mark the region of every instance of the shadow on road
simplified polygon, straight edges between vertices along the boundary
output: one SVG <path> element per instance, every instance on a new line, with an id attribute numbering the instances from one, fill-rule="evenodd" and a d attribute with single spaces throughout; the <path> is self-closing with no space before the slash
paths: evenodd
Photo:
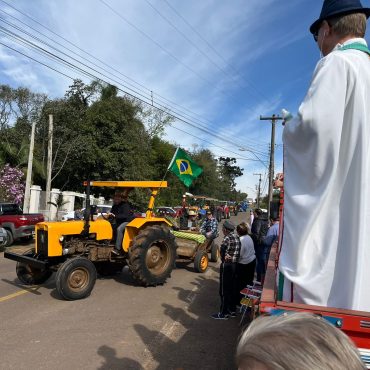
<path id="1" fill-rule="evenodd" d="M 21 289 L 26 290 L 31 293 L 37 295 L 42 295 L 42 293 L 38 291 L 41 286 L 50 289 L 52 289 L 54 284 L 53 284 L 48 281 L 46 284 L 34 286 L 29 286 L 21 284 L 19 280 L 18 279 L 14 279 L 13 281 L 6 279 L 1 279 L 1 281 L 5 283 Z"/>
<path id="2" fill-rule="evenodd" d="M 218 281 L 204 277 L 198 277 L 191 291 L 180 287 L 174 287 L 178 292 L 178 298 L 187 304 L 184 308 L 175 307 L 169 304 L 163 303 L 164 314 L 172 320 L 160 332 L 149 329 L 140 323 L 133 326 L 143 341 L 153 360 L 158 364 L 156 370 L 194 369 L 211 370 L 231 370 L 236 369 L 234 362 L 234 356 L 236 344 L 240 331 L 237 318 L 224 321 L 218 321 L 210 318 L 210 314 L 219 311 Z"/>
<path id="3" fill-rule="evenodd" d="M 132 359 L 126 358 L 117 358 L 116 350 L 108 346 L 104 345 L 99 348 L 97 352 L 104 360 L 103 364 L 96 369 L 99 370 L 114 370 L 118 369 L 123 370 L 144 370 L 144 368 L 136 361 Z"/>

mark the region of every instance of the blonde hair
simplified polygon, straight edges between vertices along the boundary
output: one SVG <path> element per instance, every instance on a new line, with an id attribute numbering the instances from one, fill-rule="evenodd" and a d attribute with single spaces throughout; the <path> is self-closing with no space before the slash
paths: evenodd
<path id="1" fill-rule="evenodd" d="M 289 315 L 261 317 L 252 322 L 240 338 L 236 356 L 238 367 L 242 370 L 251 370 L 264 367 L 269 370 L 288 370 L 292 369 L 307 370 L 361 370 L 366 369 L 360 358 L 357 350 L 345 334 L 325 320 L 320 317 L 304 313 L 293 313 Z"/>
<path id="2" fill-rule="evenodd" d="M 241 236 L 248 235 L 250 232 L 250 227 L 248 223 L 244 222 L 243 222 L 239 224 L 236 229 L 239 236 Z"/>
<path id="3" fill-rule="evenodd" d="M 353 13 L 342 16 L 330 18 L 328 20 L 331 26 L 334 33 L 342 37 L 351 36 L 363 38 L 366 32 L 366 25 L 367 19 L 365 14 L 361 13 Z"/>

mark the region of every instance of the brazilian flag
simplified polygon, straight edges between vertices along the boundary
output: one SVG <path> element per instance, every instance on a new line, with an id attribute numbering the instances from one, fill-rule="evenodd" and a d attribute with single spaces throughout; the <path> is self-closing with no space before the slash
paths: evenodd
<path id="1" fill-rule="evenodd" d="M 189 187 L 192 183 L 204 170 L 194 162 L 187 154 L 183 149 L 177 148 L 177 149 L 168 168 L 171 172 L 175 174 L 185 185 L 185 186 Z"/>

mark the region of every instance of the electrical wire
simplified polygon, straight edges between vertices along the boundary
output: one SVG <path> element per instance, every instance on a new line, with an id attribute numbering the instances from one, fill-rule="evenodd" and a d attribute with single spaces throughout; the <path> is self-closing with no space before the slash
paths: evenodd
<path id="1" fill-rule="evenodd" d="M 54 68 L 49 65 L 38 60 L 10 46 L 0 42 L 0 45 L 2 45 L 17 53 L 34 61 L 72 80 L 74 80 L 74 78 Z M 66 62 L 65 66 L 73 69 L 73 70 L 77 69 L 81 73 L 85 74 L 88 77 L 92 79 L 99 80 L 103 82 L 108 83 L 108 82 L 90 73 L 85 71 L 78 67 L 71 65 L 71 63 Z M 121 88 L 117 87 L 119 91 L 123 92 L 123 93 L 132 97 L 146 104 L 150 104 L 149 103 L 124 90 Z M 239 154 L 229 149 L 215 144 L 203 139 L 200 140 L 210 143 L 219 148 L 231 153 L 239 155 Z M 182 122 L 187 124 L 187 122 L 180 118 L 170 113 L 169 115 Z M 199 139 L 199 137 L 191 134 L 183 130 L 176 128 L 176 129 L 196 138 Z M 163 109 L 157 107 L 155 108 L 167 114 Z M 250 160 L 252 159 L 244 157 L 245 160 Z M 267 165 L 261 161 L 261 162 L 265 167 Z"/>
<path id="2" fill-rule="evenodd" d="M 60 36 L 48 28 L 43 26 L 41 23 L 35 20 L 24 13 L 15 8 L 16 7 L 11 6 L 15 10 L 20 12 L 21 14 L 26 16 L 35 22 L 51 32 L 64 40 L 80 50 L 85 53 L 89 55 L 100 62 L 102 62 L 101 60 L 96 58 L 91 54 L 85 51 L 61 36 Z M 43 43 L 63 54 L 67 55 L 66 53 L 62 52 L 44 41 L 32 35 L 28 32 L 21 28 L 7 22 L 7 24 L 17 28 L 17 29 L 31 37 L 38 40 L 38 41 Z M 17 18 L 0 9 L 4 13 L 35 31 L 39 33 L 50 40 L 54 41 L 44 34 L 28 25 Z M 267 153 L 256 150 L 257 149 L 246 148 L 245 143 L 240 143 L 239 146 L 248 150 L 252 152 L 259 153 L 259 155 L 266 156 Z M 189 114 L 182 112 L 182 117 L 187 119 L 192 118 Z M 102 69 L 106 72 L 113 74 L 94 63 L 89 60 L 89 62 L 98 68 Z M 145 97 L 145 98 L 150 100 L 150 98 L 153 103 L 153 92 L 150 90 L 144 87 L 146 90 L 151 92 L 151 98 Z M 57 44 L 75 54 L 72 50 L 57 42 Z M 157 93 L 156 98 L 158 101 L 158 95 L 160 100 L 170 101 L 167 98 L 161 98 Z M 68 55 L 72 59 L 86 66 L 86 64 Z M 112 74 L 126 84 L 129 82 L 121 80 L 117 75 Z M 234 139 L 236 138 L 232 138 L 233 145 L 239 141 Z M 4 3 L 10 6 L 5 0 L 0 0 Z M 118 70 L 116 71 L 125 77 L 129 77 L 128 76 L 121 74 Z M 106 65 L 111 69 L 116 70 L 103 62 Z M 173 103 L 183 109 L 185 109 L 176 103 Z M 144 86 L 140 84 L 135 81 L 137 85 Z M 133 91 L 131 88 L 124 85 L 127 88 Z M 222 139 L 226 138 L 223 134 Z M 81 55 L 77 54 L 79 57 L 83 57 Z M 208 119 L 208 123 L 212 123 Z M 90 65 L 86 67 L 91 68 Z M 132 86 L 134 85 L 128 83 Z M 143 95 L 139 94 L 140 95 L 143 97 Z M 133 79 L 129 79 L 133 81 Z M 196 123 L 199 124 L 199 122 Z"/>
<path id="3" fill-rule="evenodd" d="M 19 42 L 25 43 L 34 47 L 51 57 L 60 61 L 64 64 L 73 68 L 77 68 L 78 72 L 87 72 L 64 59 L 32 42 L 23 38 L 22 36 L 18 35 L 11 31 L 3 27 L 0 27 L 0 30 L 4 33 L 9 36 L 15 37 Z M 149 98 L 137 92 L 126 86 L 121 84 L 117 81 L 106 75 L 94 69 L 61 51 L 49 44 L 44 42 L 36 37 L 37 40 L 45 44 L 51 48 L 90 69 L 106 78 L 111 79 L 116 85 L 122 85 L 126 90 L 129 90 L 137 95 L 142 99 L 145 99 L 145 103 L 150 103 Z M 224 136 L 221 136 L 212 132 L 207 128 L 201 126 L 197 123 L 191 122 L 182 115 L 177 112 L 173 113 L 178 117 L 176 118 L 181 118 L 183 122 L 203 132 L 211 135 L 223 141 L 228 142 L 233 145 L 236 144 L 234 140 L 225 138 Z M 246 149 L 244 150 L 251 152 L 259 161 L 260 159 L 254 150 Z M 166 109 L 168 108 L 160 104 L 158 105 L 162 108 Z M 170 111 L 172 115 L 173 110 L 169 108 L 169 113 Z M 28 33 L 28 36 L 35 37 Z M 88 77 L 92 76 L 91 72 Z M 102 80 L 99 76 L 98 78 Z"/>
<path id="4" fill-rule="evenodd" d="M 239 76 L 249 85 L 253 88 L 256 93 L 261 97 L 266 100 L 269 101 L 270 99 L 256 88 L 252 82 L 248 80 L 232 65 L 224 58 L 222 54 L 217 51 L 195 28 L 183 17 L 167 0 L 163 0 L 172 11 L 191 29 L 217 56 Z"/>
<path id="5" fill-rule="evenodd" d="M 179 34 L 192 46 L 201 54 L 214 66 L 220 71 L 227 77 L 231 77 L 235 83 L 236 82 L 241 88 L 245 88 L 244 87 L 240 82 L 240 80 L 236 78 L 233 74 L 223 68 L 218 64 L 208 55 L 199 47 L 183 32 L 168 18 L 152 4 L 149 0 L 145 0 L 145 1 L 163 20 L 167 23 Z M 256 95 L 252 94 L 248 89 L 247 92 L 248 93 L 256 99 Z"/>

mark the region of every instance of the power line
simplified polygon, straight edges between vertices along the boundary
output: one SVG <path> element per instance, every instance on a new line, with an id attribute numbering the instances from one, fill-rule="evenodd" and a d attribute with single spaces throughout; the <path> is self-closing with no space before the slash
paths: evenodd
<path id="1" fill-rule="evenodd" d="M 192 68 L 186 64 L 172 53 L 165 48 L 159 43 L 155 40 L 152 37 L 142 30 L 116 10 L 104 0 L 98 0 L 103 4 L 126 23 L 129 25 L 142 35 L 147 38 L 168 55 L 199 78 L 205 82 L 211 87 L 214 88 L 224 95 L 232 97 L 232 95 L 220 89 L 219 86 L 214 84 L 206 78 L 201 75 L 196 71 Z"/>
<path id="2" fill-rule="evenodd" d="M 60 59 L 64 63 L 70 64 L 72 66 L 76 67 L 66 60 L 57 56 L 49 51 L 45 49 L 40 46 L 33 43 L 19 35 L 18 35 L 11 31 L 1 26 L 0 25 L 0 30 L 7 35 L 12 37 L 20 41 L 40 50 L 44 53 L 56 58 Z M 26 32 L 21 30 L 23 32 L 32 38 L 44 44 L 50 48 L 71 59 L 78 63 L 98 73 L 107 78 L 112 78 L 108 76 L 82 62 L 71 56 L 59 50 L 51 45 L 36 37 Z M 147 97 L 139 93 L 128 86 L 122 85 L 127 89 L 133 92 L 146 99 Z M 5 22 L 0 16 L 0 20 L 12 26 L 11 23 Z M 19 27 L 14 26 L 15 28 L 20 29 Z M 112 79 L 116 83 L 118 82 Z"/>
<path id="3" fill-rule="evenodd" d="M 152 91 L 128 76 L 123 74 L 118 70 L 110 66 L 102 60 L 98 58 L 62 36 L 58 34 L 48 27 L 44 25 L 38 21 L 7 2 L 3 0 L 0 1 L 5 4 L 12 9 L 16 11 L 33 22 L 37 24 L 55 36 L 59 37 L 61 39 L 85 54 L 89 56 L 95 60 L 118 73 L 131 81 L 135 84 L 145 89 L 145 90 Z M 54 39 L 49 38 L 47 35 L 43 34 L 39 31 L 27 24 L 21 20 L 8 13 L 3 10 L 0 10 L 8 16 L 16 20 L 22 24 L 37 32 L 41 34 L 45 37 L 63 47 L 71 52 L 76 54 L 77 53 L 63 45 L 59 43 Z M 83 56 L 78 55 L 81 57 Z"/>
<path id="4" fill-rule="evenodd" d="M 94 57 L 93 55 L 85 51 L 65 38 L 55 33 L 55 32 L 44 26 L 39 22 L 21 11 L 12 6 L 5 1 L 4 0 L 0 0 L 1 1 L 20 13 L 33 21 L 54 34 L 86 54 L 115 71 L 126 78 L 130 79 L 132 81 L 136 84 L 143 87 L 146 90 L 151 93 L 151 100 L 153 100 L 152 90 L 150 90 L 143 85 L 139 83 L 115 69 L 99 59 Z M 86 66 L 86 64 L 78 60 L 59 50 L 42 40 L 32 35 L 20 27 L 14 25 L 9 22 L 4 22 L 16 28 L 22 32 L 39 41 L 47 45 L 62 54 L 65 55 L 81 64 Z M 28 25 L 17 18 L 9 14 L 3 10 L 0 10 L 4 13 L 26 26 L 39 33 L 45 37 L 50 40 L 55 41 L 46 35 Z M 125 84 L 124 86 L 132 91 L 135 91 L 131 88 L 126 86 L 126 84 L 134 85 L 125 81 L 98 65 L 88 60 L 92 64 L 96 67 L 101 69 L 117 78 Z M 183 112 L 183 110 L 189 111 L 194 115 L 194 113 L 176 103 L 172 102 L 174 104 L 181 107 L 182 117 L 188 119 L 192 120 L 193 118 L 188 114 Z M 259 151 L 255 149 L 247 148 L 248 151 L 258 153 L 263 156 L 267 155 L 266 152 Z M 58 42 L 55 42 L 59 45 L 76 55 L 82 58 L 82 56 L 68 48 Z M 157 94 L 155 99 L 159 100 L 171 102 L 171 101 Z M 233 145 L 239 141 L 234 138 L 231 138 Z M 245 143 L 240 142 L 239 146 L 245 148 Z M 142 97 L 143 97 L 142 93 L 134 92 Z M 93 67 L 87 66 L 87 67 L 96 71 Z M 223 134 L 222 139 L 225 140 L 225 134 Z M 97 72 L 101 74 L 106 77 L 106 76 L 99 71 Z M 205 121 L 212 124 L 212 122 L 208 120 Z M 138 89 L 143 93 L 143 90 Z M 149 99 L 147 96 L 145 99 Z M 196 114 L 195 114 L 197 116 L 202 117 Z M 199 122 L 196 123 L 199 125 Z M 162 107 L 164 106 L 160 104 Z"/>
<path id="5" fill-rule="evenodd" d="M 74 81 L 74 78 L 54 68 L 49 65 L 38 60 L 32 57 L 1 42 L 0 44 L 22 55 L 60 74 Z M 95 79 L 99 79 L 97 76 L 95 76 L 89 72 L 87 72 L 78 67 L 76 67 L 67 62 L 66 66 L 69 68 L 73 67 L 79 71 L 86 74 L 90 78 Z M 120 91 L 146 104 L 150 104 L 149 103 L 118 87 L 117 87 Z M 214 145 L 222 149 L 234 154 L 238 154 L 229 149 L 212 143 Z M 187 124 L 189 123 L 180 118 L 170 113 L 169 115 L 182 122 Z M 178 128 L 175 128 L 194 137 L 198 139 L 200 138 L 198 137 Z M 156 107 L 158 110 L 163 112 L 167 114 L 163 109 Z M 200 140 L 210 143 L 209 141 L 202 139 Z M 103 82 L 108 83 L 102 79 L 100 79 Z M 251 160 L 248 158 L 243 158 L 246 160 Z M 261 161 L 264 166 L 267 165 Z"/>
<path id="6" fill-rule="evenodd" d="M 126 23 L 133 28 L 142 35 L 147 38 L 152 42 L 165 53 L 189 71 L 208 84 L 209 86 L 214 87 L 213 83 L 201 75 L 196 71 L 192 68 L 186 64 L 172 53 L 165 48 L 159 43 L 155 40 L 152 37 L 142 30 L 116 10 L 104 0 L 98 0 L 103 4 Z"/>
<path id="7" fill-rule="evenodd" d="M 188 132 L 184 130 L 173 126 L 171 127 L 177 130 L 195 138 L 206 143 L 211 144 L 211 145 L 220 149 L 226 150 L 227 152 L 232 153 L 237 155 L 241 155 L 231 150 L 215 144 L 205 139 L 199 138 L 199 137 Z M 250 158 L 243 157 L 235 158 L 236 159 L 241 159 L 251 161 L 258 161 L 258 160 Z M 267 167 L 267 163 L 265 163 L 266 168 Z"/>
<path id="8" fill-rule="evenodd" d="M 0 45 L 4 45 L 3 46 L 8 48 L 15 52 L 16 52 L 38 63 L 60 74 L 64 76 L 73 80 L 73 78 L 62 72 L 36 59 L 13 48 L 8 45 L 5 44 L 0 41 Z"/>
<path id="9" fill-rule="evenodd" d="M 92 74 L 77 66 L 63 58 L 53 53 L 30 41 L 25 39 L 21 36 L 5 28 L 0 26 L 0 30 L 7 35 L 14 38 L 19 42 L 35 48 L 45 54 L 49 57 L 71 68 L 77 69 L 79 73 L 83 73 L 84 74 L 88 73 L 88 77 L 93 76 L 103 81 L 105 81 L 102 78 Z M 170 109 L 169 112 L 174 112 L 173 116 L 185 123 L 201 131 L 217 138 L 223 141 L 228 142 L 233 145 L 235 144 L 234 140 L 226 138 L 215 133 L 211 131 L 207 128 L 196 123 L 192 122 L 188 120 L 181 114 Z M 107 78 L 112 80 L 116 85 L 121 85 L 119 82 L 89 66 L 83 63 L 63 52 L 46 43 L 46 45 L 66 56 L 99 74 Z M 149 98 L 145 96 L 122 84 L 126 90 L 125 91 L 127 94 L 127 89 L 136 94 L 137 99 L 139 95 L 141 100 L 145 99 L 145 103 L 148 103 Z M 250 149 L 244 149 L 247 151 L 251 152 L 257 159 L 263 163 L 259 157 L 256 152 Z M 168 108 L 160 104 L 156 104 L 162 108 L 166 109 Z"/>
<path id="10" fill-rule="evenodd" d="M 269 101 L 270 99 L 268 98 L 253 85 L 251 81 L 247 80 L 239 71 L 224 58 L 221 53 L 220 53 L 201 35 L 199 31 L 198 31 L 181 15 L 167 0 L 163 0 L 172 11 L 196 34 L 221 60 L 235 72 L 263 98 Z"/>
<path id="11" fill-rule="evenodd" d="M 149 0 L 145 0 L 148 5 L 166 22 L 174 29 L 191 45 L 200 53 L 214 66 L 220 71 L 228 77 L 231 77 L 239 86 L 243 88 L 243 86 L 241 85 L 239 80 L 232 74 L 223 68 L 218 64 L 208 55 L 199 47 L 183 32 L 169 19 L 152 4 Z M 250 93 L 249 91 L 246 92 Z"/>

